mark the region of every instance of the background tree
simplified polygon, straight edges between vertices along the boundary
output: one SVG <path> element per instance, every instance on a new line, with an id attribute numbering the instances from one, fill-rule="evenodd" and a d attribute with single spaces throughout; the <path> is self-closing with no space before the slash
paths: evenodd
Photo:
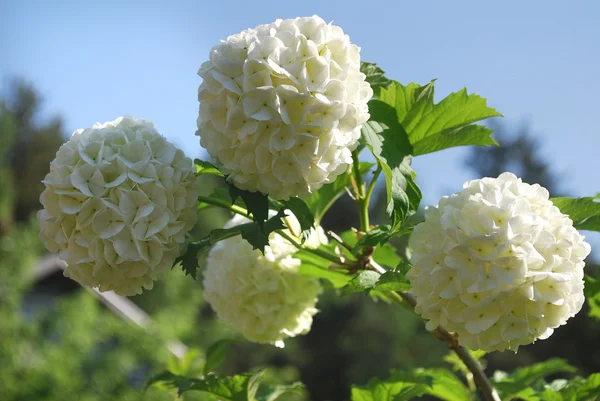
<path id="1" fill-rule="evenodd" d="M 46 122 L 41 122 L 40 114 L 42 103 L 41 98 L 31 86 L 23 81 L 14 80 L 9 88 L 7 99 L 0 103 L 0 165 L 2 169 L 2 182 L 12 181 L 19 184 L 13 186 L 14 193 L 11 197 L 14 219 L 19 222 L 28 220 L 31 213 L 40 209 L 39 196 L 44 187 L 41 181 L 47 173 L 49 162 L 54 158 L 56 151 L 65 140 L 63 125 L 61 118 L 55 116 Z"/>

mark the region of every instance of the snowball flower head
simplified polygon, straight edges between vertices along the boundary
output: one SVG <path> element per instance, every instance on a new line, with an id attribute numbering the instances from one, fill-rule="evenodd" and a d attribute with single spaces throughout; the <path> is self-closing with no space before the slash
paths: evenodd
<path id="1" fill-rule="evenodd" d="M 416 311 L 427 320 L 428 330 L 441 325 L 458 334 L 460 343 L 470 348 L 489 351 L 510 349 L 516 351 L 519 347 L 550 336 L 555 328 L 564 324 L 580 310 L 584 301 L 583 288 L 583 275 L 584 259 L 590 252 L 590 246 L 572 225 L 572 221 L 550 202 L 548 191 L 537 184 L 531 185 L 524 183 L 511 173 L 504 173 L 497 178 L 486 178 L 467 182 L 462 191 L 441 199 L 437 207 L 428 207 L 425 212 L 425 221 L 417 226 L 411 239 L 413 268 L 407 274 L 413 286 L 411 291 L 417 299 Z"/>
<path id="2" fill-rule="evenodd" d="M 159 274 L 172 266 L 188 231 L 192 228 L 196 220 L 197 190 L 193 163 L 156 131 L 151 122 L 126 116 L 104 124 L 96 124 L 93 128 L 77 130 L 68 142 L 61 146 L 50 166 L 50 172 L 43 181 L 46 187 L 40 199 L 44 208 L 37 214 L 41 225 L 40 237 L 50 252 L 58 252 L 68 265 L 64 274 L 85 286 L 98 287 L 100 291 L 114 290 L 117 294 L 128 296 L 141 293 L 143 287 L 149 289 Z"/>
<path id="3" fill-rule="evenodd" d="M 269 245 L 265 247 L 264 255 L 258 250 L 253 250 L 251 245 L 239 236 L 230 238 L 220 242 L 212 248 L 208 256 L 207 265 L 203 272 L 204 297 L 219 317 L 230 323 L 234 329 L 240 332 L 250 341 L 261 343 L 270 343 L 282 348 L 285 338 L 307 333 L 310 329 L 313 315 L 318 311 L 315 307 L 321 288 L 319 283 L 316 279 L 298 274 L 301 260 L 291 256 L 297 249 L 277 233 L 272 233 L 269 238 Z M 248 222 L 244 217 L 236 216 L 225 227 L 230 227 Z M 315 232 L 308 241 L 312 243 L 318 242 L 319 233 Z M 293 216 L 285 220 L 296 220 Z"/>
<path id="4" fill-rule="evenodd" d="M 198 73 L 203 79 L 198 96 L 200 103 L 197 134 L 203 147 L 222 164 L 222 170 L 231 182 L 241 189 L 268 194 L 275 199 L 286 199 L 292 196 L 305 197 L 325 184 L 334 181 L 352 162 L 351 151 L 357 146 L 361 125 L 369 119 L 367 104 L 373 93 L 360 70 L 359 48 L 351 43 L 340 27 L 327 23 L 318 16 L 281 20 L 233 35 L 211 49 L 210 60 L 202 64 Z"/>

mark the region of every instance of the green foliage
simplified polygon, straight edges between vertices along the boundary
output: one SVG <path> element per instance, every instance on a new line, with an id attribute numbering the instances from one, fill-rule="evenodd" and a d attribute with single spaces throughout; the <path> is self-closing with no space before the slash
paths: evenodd
<path id="1" fill-rule="evenodd" d="M 384 292 L 393 291 L 405 291 L 411 288 L 410 283 L 403 273 L 396 271 L 390 271 L 380 274 L 374 271 L 366 270 L 360 272 L 341 289 L 341 295 L 347 295 L 351 293 L 360 292 L 370 293 L 372 291 Z"/>
<path id="2" fill-rule="evenodd" d="M 340 288 L 346 285 L 352 277 L 341 270 L 333 270 L 329 269 L 330 262 L 305 250 L 300 250 L 293 255 L 302 261 L 302 263 L 299 269 L 299 273 L 305 275 L 327 280 L 332 284 L 334 288 Z"/>
<path id="3" fill-rule="evenodd" d="M 492 380 L 502 399 L 508 400 L 526 396 L 531 393 L 531 387 L 538 381 L 547 376 L 558 373 L 571 373 L 577 370 L 562 359 L 554 358 L 547 361 L 516 369 L 510 376 L 503 372 L 496 372 L 493 377 Z"/>
<path id="4" fill-rule="evenodd" d="M 313 229 L 315 225 L 315 219 L 309 208 L 306 203 L 302 200 L 298 198 L 290 198 L 290 199 L 282 201 L 282 203 L 286 209 L 289 209 L 295 216 L 300 224 L 301 233 L 292 233 L 295 235 L 302 238 L 302 243 L 306 240 L 310 234 L 311 229 Z"/>
<path id="5" fill-rule="evenodd" d="M 411 287 L 410 283 L 403 272 L 397 271 L 389 271 L 382 274 L 377 281 L 373 289 L 381 292 L 394 291 L 408 291 Z"/>
<path id="6" fill-rule="evenodd" d="M 584 276 L 585 283 L 584 290 L 584 294 L 590 309 L 589 310 L 589 316 L 600 319 L 600 280 L 599 280 L 588 275 Z"/>
<path id="7" fill-rule="evenodd" d="M 370 292 L 376 285 L 381 275 L 374 271 L 368 270 L 364 270 L 355 275 L 341 290 L 340 293 L 342 296 L 357 292 Z"/>
<path id="8" fill-rule="evenodd" d="M 351 183 L 351 178 L 347 171 L 345 173 L 337 177 L 335 181 L 322 187 L 311 195 L 306 201 L 306 203 L 313 214 L 316 222 L 319 223 L 324 215 L 338 198 L 344 193 L 346 189 Z M 359 169 L 362 175 L 366 174 L 374 164 L 366 162 L 360 162 Z"/>
<path id="9" fill-rule="evenodd" d="M 262 225 L 256 222 L 240 226 L 242 238 L 248 241 L 253 247 L 253 249 L 258 249 L 263 253 L 266 245 L 268 245 L 269 235 L 274 231 L 286 228 L 281 219 L 285 217 L 285 212 L 283 208 L 276 215 L 269 219 Z"/>
<path id="10" fill-rule="evenodd" d="M 259 192 L 252 192 L 240 189 L 229 183 L 228 182 L 229 193 L 232 204 L 235 203 L 238 197 L 242 199 L 249 213 L 252 215 L 253 221 L 261 225 L 268 219 L 269 209 L 269 202 L 267 196 Z"/>
<path id="11" fill-rule="evenodd" d="M 204 161 L 199 159 L 195 159 L 194 162 L 196 169 L 196 175 L 215 175 L 221 177 L 225 177 L 217 167 L 208 161 Z"/>
<path id="12" fill-rule="evenodd" d="M 259 225 L 256 223 L 249 223 L 225 229 L 221 228 L 212 230 L 208 236 L 197 241 L 193 241 L 189 243 L 186 252 L 176 259 L 174 266 L 181 264 L 181 267 L 184 273 L 191 276 L 196 280 L 196 273 L 198 265 L 198 254 L 206 252 L 214 245 L 220 241 L 230 238 L 244 232 L 244 230 L 250 230 Z M 247 234 L 251 237 L 252 237 L 252 234 Z"/>
<path id="13" fill-rule="evenodd" d="M 224 362 L 230 350 L 232 344 L 236 343 L 236 340 L 226 339 L 222 339 L 213 344 L 207 349 L 206 354 L 206 360 L 204 368 L 204 375 L 214 371 L 216 368 Z"/>
<path id="14" fill-rule="evenodd" d="M 594 197 L 570 198 L 569 197 L 553 198 L 551 200 L 561 211 L 563 213 L 568 215 L 573 220 L 573 224 L 576 229 L 581 230 L 600 231 L 600 196 Z"/>
<path id="15" fill-rule="evenodd" d="M 166 386 L 176 388 L 179 396 L 189 391 L 195 390 L 205 392 L 215 396 L 224 401 L 256 401 L 255 395 L 258 389 L 262 372 L 241 374 L 230 377 L 218 374 L 210 373 L 201 378 L 192 378 L 176 375 L 168 371 L 166 371 L 152 377 L 148 382 L 148 386 L 158 383 L 162 383 Z"/>
<path id="16" fill-rule="evenodd" d="M 359 240 L 355 245 L 354 248 L 355 251 L 363 247 L 367 246 L 371 246 L 371 247 L 386 243 L 393 234 L 392 233 L 391 226 L 387 225 L 381 225 L 376 227 L 375 227 L 368 232 L 362 237 Z"/>
<path id="17" fill-rule="evenodd" d="M 372 379 L 365 388 L 353 387 L 352 392 L 352 401 L 399 401 L 410 400 L 414 397 L 429 395 L 441 400 L 452 401 L 464 401 L 472 398 L 471 394 L 464 384 L 454 375 L 448 370 L 441 368 L 435 369 L 418 369 L 410 371 L 394 371 L 388 379 L 384 381 L 377 379 Z"/>
<path id="18" fill-rule="evenodd" d="M 393 82 L 386 77 L 385 76 L 385 72 L 379 67 L 374 63 L 365 62 L 363 61 L 360 66 L 360 71 L 365 74 L 366 78 L 364 79 L 370 84 L 376 98 L 380 92 L 382 88 L 386 88 Z"/>
<path id="19" fill-rule="evenodd" d="M 235 204 L 231 200 L 231 198 L 229 194 L 229 190 L 227 188 L 219 187 L 214 190 L 208 197 L 224 205 L 228 205 Z M 198 204 L 198 211 L 206 208 L 215 207 L 215 205 L 207 202 L 200 201 Z M 237 202 L 240 203 L 242 202 Z"/>
<path id="20" fill-rule="evenodd" d="M 299 395 L 303 394 L 304 386 L 301 382 L 297 382 L 290 385 L 277 385 L 269 386 L 266 388 L 260 388 L 256 396 L 257 401 L 274 401 L 280 397 L 285 394 L 294 394 Z"/>
<path id="21" fill-rule="evenodd" d="M 255 373 L 247 373 L 230 376 L 212 373 L 208 373 L 199 378 L 194 378 L 178 375 L 168 371 L 163 372 L 152 377 L 149 381 L 147 387 L 154 385 L 176 388 L 179 396 L 190 391 L 199 391 L 207 393 L 223 401 L 274 401 L 284 394 L 289 393 L 301 394 L 304 386 L 300 383 L 295 383 L 291 385 L 272 385 L 266 386 L 262 385 L 264 371 L 262 370 Z"/>
<path id="22" fill-rule="evenodd" d="M 420 155 L 437 151 L 452 147 L 470 145 L 497 145 L 496 141 L 490 136 L 493 130 L 473 123 L 492 117 L 501 116 L 495 109 L 487 107 L 485 99 L 475 94 L 467 94 L 466 88 L 456 93 L 452 93 L 438 103 L 434 105 L 434 80 L 424 86 L 413 83 L 406 86 L 394 81 L 390 87 L 382 90 L 379 99 L 395 108 L 399 122 L 404 129 L 412 146 L 414 155 Z"/>
<path id="23" fill-rule="evenodd" d="M 410 167 L 412 148 L 407 135 L 403 128 L 399 123 L 394 108 L 387 104 L 378 100 L 370 100 L 369 105 L 369 111 L 371 115 L 371 119 L 363 125 L 362 131 L 363 139 L 377 160 L 382 169 L 385 178 L 387 201 L 386 211 L 392 220 L 392 231 L 398 230 L 405 222 L 411 216 L 417 211 L 422 196 L 420 190 L 414 181 L 414 173 Z"/>

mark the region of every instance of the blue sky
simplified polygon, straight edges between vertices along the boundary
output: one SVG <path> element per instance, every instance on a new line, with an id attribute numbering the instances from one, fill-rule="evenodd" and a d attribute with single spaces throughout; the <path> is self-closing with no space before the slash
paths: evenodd
<path id="1" fill-rule="evenodd" d="M 412 81 L 424 83 L 435 77 L 437 98 L 464 87 L 487 98 L 489 104 L 504 114 L 506 123 L 515 126 L 526 120 L 541 137 L 544 155 L 553 162 L 554 170 L 560 174 L 564 189 L 574 196 L 592 195 L 600 191 L 600 159 L 597 155 L 600 144 L 597 128 L 600 58 L 600 3 L 593 0 L 575 2 L 553 1 L 368 1 L 364 2 L 319 0 L 242 2 L 216 1 L 84 1 L 0 0 L 0 90 L 5 90 L 10 77 L 21 76 L 34 83 L 46 100 L 46 113 L 63 115 L 69 132 L 126 114 L 153 120 L 161 133 L 183 148 L 189 156 L 201 156 L 201 150 L 194 134 L 198 106 L 196 96 L 200 78 L 195 74 L 212 46 L 232 33 L 277 19 L 316 14 L 341 26 L 360 47 L 363 60 L 376 62 L 386 70 L 389 77 L 405 83 Z M 414 165 L 427 204 L 436 202 L 440 196 L 459 189 L 465 180 L 477 178 L 463 166 L 464 148 L 416 158 Z"/>

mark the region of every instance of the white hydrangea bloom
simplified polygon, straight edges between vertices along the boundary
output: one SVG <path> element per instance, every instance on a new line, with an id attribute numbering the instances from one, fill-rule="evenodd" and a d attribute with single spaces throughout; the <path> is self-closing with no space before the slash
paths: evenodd
<path id="1" fill-rule="evenodd" d="M 374 93 L 360 70 L 359 48 L 351 43 L 340 27 L 327 23 L 317 16 L 280 20 L 232 35 L 210 50 L 210 60 L 202 64 L 198 73 L 203 79 L 198 96 L 200 103 L 197 134 L 203 147 L 222 164 L 224 173 L 229 174 L 228 179 L 242 190 L 259 191 L 276 199 L 286 199 L 292 196 L 305 197 L 325 184 L 334 181 L 352 162 L 351 151 L 357 146 L 361 125 L 369 119 L 367 103 Z"/>
<path id="2" fill-rule="evenodd" d="M 416 311 L 428 321 L 427 326 L 430 331 L 440 325 L 458 334 L 460 343 L 470 348 L 489 351 L 510 349 L 516 351 L 519 347 L 550 336 L 554 329 L 579 312 L 584 301 L 583 286 L 584 259 L 590 252 L 590 246 L 573 226 L 572 221 L 550 202 L 548 191 L 539 185 L 528 185 L 510 173 L 504 173 L 497 178 L 486 178 L 467 182 L 462 191 L 441 199 L 437 207 L 428 207 L 425 212 L 425 221 L 416 227 L 411 239 L 413 267 L 407 275 L 413 286 L 411 291 L 417 299 Z"/>
<path id="3" fill-rule="evenodd" d="M 39 198 L 44 208 L 37 213 L 41 226 L 40 238 L 51 252 L 58 252 L 68 265 L 64 274 L 85 286 L 98 287 L 100 291 L 114 290 L 117 294 L 128 296 L 141 293 L 143 287 L 149 290 L 160 273 L 171 268 L 185 240 L 185 234 L 194 226 L 196 219 L 197 192 L 193 162 L 157 132 L 151 122 L 126 116 L 104 124 L 96 124 L 93 128 L 77 130 L 68 142 L 61 146 L 50 166 L 50 172 L 43 181 L 46 187 Z"/>
<path id="4" fill-rule="evenodd" d="M 270 343 L 282 348 L 285 338 L 307 333 L 310 329 L 313 315 L 317 312 L 316 305 L 321 288 L 317 279 L 299 274 L 300 260 L 291 256 L 297 249 L 277 233 L 272 233 L 269 238 L 269 245 L 265 247 L 264 255 L 258 250 L 253 250 L 251 245 L 239 236 L 230 238 L 220 242 L 210 250 L 207 260 L 207 265 L 203 272 L 204 297 L 220 318 L 230 323 L 232 327 L 243 334 L 250 341 L 261 343 Z M 236 216 L 224 227 L 231 227 L 248 222 L 244 217 Z M 319 242 L 319 235 L 316 231 L 308 241 L 314 243 Z M 298 223 L 294 216 L 285 219 L 293 225 Z"/>

